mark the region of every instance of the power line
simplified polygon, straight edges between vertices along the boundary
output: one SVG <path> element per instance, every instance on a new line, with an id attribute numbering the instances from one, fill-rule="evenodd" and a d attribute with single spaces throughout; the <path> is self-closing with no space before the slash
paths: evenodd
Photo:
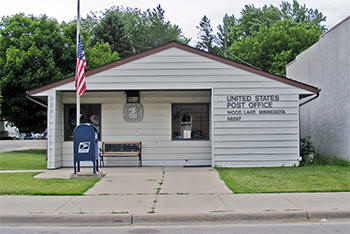
<path id="1" fill-rule="evenodd" d="M 245 61 L 237 56 L 233 54 L 229 51 L 225 49 L 226 53 L 230 53 L 228 54 L 232 56 L 235 58 L 245 64 L 256 69 L 261 70 L 263 70 Z"/>

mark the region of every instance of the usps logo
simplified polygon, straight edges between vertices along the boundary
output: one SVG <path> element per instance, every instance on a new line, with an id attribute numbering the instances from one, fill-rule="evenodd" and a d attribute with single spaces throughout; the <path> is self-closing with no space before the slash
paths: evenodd
<path id="1" fill-rule="evenodd" d="M 80 142 L 79 145 L 78 153 L 88 153 L 90 148 L 90 142 Z"/>

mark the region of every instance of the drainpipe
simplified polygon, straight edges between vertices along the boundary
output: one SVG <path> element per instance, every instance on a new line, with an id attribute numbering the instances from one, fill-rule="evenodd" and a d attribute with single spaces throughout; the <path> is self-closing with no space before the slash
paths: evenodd
<path id="1" fill-rule="evenodd" d="M 26 95 L 26 98 L 31 101 L 47 109 L 47 105 L 39 101 L 32 98 L 28 95 Z"/>
<path id="2" fill-rule="evenodd" d="M 301 106 L 306 104 L 319 97 L 319 93 L 321 90 L 319 89 L 316 95 L 309 99 L 299 104 L 299 114 L 298 118 L 299 118 L 298 122 L 299 126 L 299 137 L 298 141 L 299 147 L 299 157 L 298 159 L 300 165 L 300 161 L 302 160 L 300 153 L 300 140 L 301 134 L 300 119 L 300 108 Z"/>

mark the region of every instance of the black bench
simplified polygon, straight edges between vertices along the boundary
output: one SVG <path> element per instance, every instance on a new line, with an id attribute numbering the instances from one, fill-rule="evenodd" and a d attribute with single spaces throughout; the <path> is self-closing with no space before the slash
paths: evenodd
<path id="1" fill-rule="evenodd" d="M 138 157 L 139 159 L 139 167 L 142 167 L 141 146 L 142 142 L 102 142 L 102 149 L 100 149 L 100 155 L 99 153 L 100 160 L 100 164 L 101 168 L 103 166 L 104 168 L 104 157 Z"/>

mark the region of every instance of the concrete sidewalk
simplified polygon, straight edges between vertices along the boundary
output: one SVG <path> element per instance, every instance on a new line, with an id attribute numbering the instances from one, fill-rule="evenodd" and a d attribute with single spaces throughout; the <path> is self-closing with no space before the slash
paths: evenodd
<path id="1" fill-rule="evenodd" d="M 5 224 L 27 222 L 51 222 L 66 221 L 79 223 L 90 222 L 103 222 L 109 224 L 130 224 L 220 221 L 254 220 L 303 219 L 341 218 L 350 219 L 350 193 L 345 192 L 333 193 L 294 193 L 272 194 L 233 194 L 223 183 L 214 169 L 208 168 L 145 168 L 102 168 L 106 175 L 97 184 L 82 196 L 0 196 L 0 223 Z M 73 169 L 48 170 L 36 176 L 40 178 L 69 178 Z"/>

